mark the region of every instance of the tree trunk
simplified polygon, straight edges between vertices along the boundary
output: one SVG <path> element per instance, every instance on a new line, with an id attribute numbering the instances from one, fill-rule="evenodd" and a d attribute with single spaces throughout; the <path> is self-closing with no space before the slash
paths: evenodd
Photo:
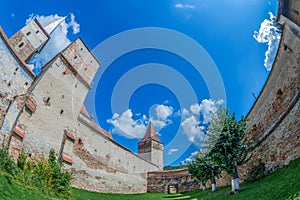
<path id="1" fill-rule="evenodd" d="M 211 179 L 212 186 L 212 190 L 213 192 L 216 191 L 216 181 L 214 177 Z"/>
<path id="2" fill-rule="evenodd" d="M 232 183 L 232 192 L 237 193 L 240 191 L 239 181 L 238 170 L 237 165 L 234 169 L 233 177 L 232 181 L 231 185 Z"/>
<path id="3" fill-rule="evenodd" d="M 202 183 L 202 188 L 204 192 L 206 189 L 206 183 Z"/>

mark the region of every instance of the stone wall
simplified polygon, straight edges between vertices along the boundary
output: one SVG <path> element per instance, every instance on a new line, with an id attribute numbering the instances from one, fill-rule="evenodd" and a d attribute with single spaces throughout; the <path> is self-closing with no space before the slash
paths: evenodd
<path id="1" fill-rule="evenodd" d="M 155 170 L 159 170 L 157 166 L 145 160 L 98 131 L 92 127 L 88 119 L 81 115 L 80 114 L 78 121 L 78 131 L 75 135 L 76 139 L 71 156 L 74 162 L 72 166 L 73 174 L 75 178 L 72 183 L 73 186 L 94 191 L 120 193 L 139 193 L 146 192 L 147 185 L 146 172 Z"/>
<path id="2" fill-rule="evenodd" d="M 250 154 L 251 158 L 249 162 L 240 169 L 245 176 L 246 171 L 242 169 L 246 169 L 249 165 L 257 163 L 259 159 L 266 164 L 266 171 L 273 171 L 287 164 L 300 156 L 300 112 L 299 108 L 300 82 L 300 30 L 299 26 L 295 24 L 285 17 L 281 16 L 279 21 L 283 24 L 283 32 L 282 37 L 275 61 L 273 65 L 272 70 L 265 85 L 260 95 L 253 106 L 248 115 L 250 119 L 248 125 L 250 129 L 249 134 L 249 139 L 254 149 Z"/>
<path id="3" fill-rule="evenodd" d="M 203 186 L 194 179 L 192 177 L 187 168 L 182 168 L 184 169 L 171 170 L 148 172 L 148 180 L 147 191 L 150 192 L 162 192 L 167 193 L 169 192 L 169 188 L 170 186 L 174 186 L 177 190 L 178 193 L 191 191 L 199 189 Z M 223 172 L 222 177 L 223 178 L 216 179 L 216 182 L 218 187 L 225 186 L 229 184 L 230 184 L 230 177 L 229 177 L 224 173 Z M 211 187 L 211 184 L 209 180 L 206 186 Z"/>
<path id="4" fill-rule="evenodd" d="M 111 139 L 110 134 L 107 133 L 93 122 L 90 116 L 86 116 L 80 113 L 86 95 L 89 89 L 89 85 L 87 81 L 92 79 L 86 76 L 92 76 L 89 71 L 83 76 L 78 75 L 81 68 L 75 69 L 65 57 L 73 58 L 76 51 L 74 45 L 70 45 L 72 56 L 67 56 L 68 48 L 66 49 L 64 54 L 59 54 L 48 63 L 42 70 L 41 74 L 31 88 L 30 93 L 36 108 L 33 112 L 23 111 L 18 118 L 17 123 L 24 127 L 24 136 L 21 141 L 17 143 L 15 137 L 11 142 L 11 148 L 15 155 L 23 147 L 29 152 L 34 155 L 43 155 L 47 157 L 51 148 L 53 148 L 57 154 L 59 160 L 65 163 L 66 168 L 72 169 L 73 177 L 72 185 L 75 187 L 85 189 L 92 191 L 115 193 L 139 193 L 146 192 L 147 181 L 146 176 L 147 171 L 159 170 L 157 166 L 143 159 Z M 80 49 L 86 47 L 83 45 L 78 45 L 79 51 L 88 53 L 90 51 Z"/>
<path id="5" fill-rule="evenodd" d="M 31 84 L 34 77 L 33 74 L 29 73 L 27 68 L 23 62 L 19 60 L 17 56 L 9 45 L 8 40 L 5 34 L 0 27 L 0 146 L 7 142 L 10 138 L 9 137 L 15 123 L 16 118 L 20 111 L 23 105 L 27 91 Z"/>

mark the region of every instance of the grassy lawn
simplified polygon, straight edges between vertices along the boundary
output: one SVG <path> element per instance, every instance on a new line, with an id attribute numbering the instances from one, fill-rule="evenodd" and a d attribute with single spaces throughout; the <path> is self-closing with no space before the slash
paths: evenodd
<path id="1" fill-rule="evenodd" d="M 229 195 L 230 187 L 218 188 L 217 192 L 206 191 L 204 192 L 200 190 L 187 193 L 170 195 L 159 193 L 152 193 L 128 195 L 118 194 L 105 194 L 97 193 L 76 189 L 72 189 L 72 194 L 69 199 L 80 200 L 150 200 L 167 199 L 171 200 L 188 199 L 196 200 L 205 199 L 209 200 L 220 199 L 240 200 L 259 199 L 273 200 L 274 199 L 286 199 L 297 192 L 300 192 L 300 158 L 299 158 L 288 166 L 279 170 L 252 184 L 241 184 L 241 193 L 234 195 Z M 62 199 L 57 197 L 45 194 L 35 189 L 23 186 L 13 181 L 8 174 L 0 173 L 0 199 L 2 200 L 8 199 L 29 200 L 33 199 L 37 200 L 42 199 Z"/>

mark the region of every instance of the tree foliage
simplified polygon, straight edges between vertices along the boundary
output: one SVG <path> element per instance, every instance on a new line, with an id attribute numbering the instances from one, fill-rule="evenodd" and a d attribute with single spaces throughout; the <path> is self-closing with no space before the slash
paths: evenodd
<path id="1" fill-rule="evenodd" d="M 214 180 L 217 176 L 217 178 L 220 177 L 221 171 L 219 167 L 213 162 L 212 161 L 208 156 L 199 154 L 198 155 L 196 158 L 196 160 L 188 165 L 189 172 L 191 173 L 192 177 L 196 178 L 199 182 L 200 181 L 204 186 L 208 180 Z"/>
<path id="2" fill-rule="evenodd" d="M 220 118 L 224 118 L 222 127 L 221 132 L 217 132 L 217 137 L 214 144 L 208 153 L 208 155 L 221 169 L 225 171 L 234 178 L 238 178 L 237 171 L 237 166 L 242 164 L 244 162 L 247 155 L 247 146 L 244 142 L 246 138 L 246 123 L 247 119 L 242 116 L 240 120 L 237 120 L 234 113 L 232 114 L 229 113 L 227 109 L 220 112 Z M 214 121 L 209 126 L 215 126 Z"/>

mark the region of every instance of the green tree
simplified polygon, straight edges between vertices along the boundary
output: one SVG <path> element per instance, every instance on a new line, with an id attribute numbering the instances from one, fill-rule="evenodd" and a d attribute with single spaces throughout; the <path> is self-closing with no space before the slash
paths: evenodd
<path id="1" fill-rule="evenodd" d="M 220 177 L 221 171 L 219 167 L 207 156 L 199 153 L 196 158 L 196 160 L 188 165 L 189 172 L 190 172 L 192 176 L 202 183 L 203 189 L 204 191 L 206 188 L 206 182 L 209 180 L 211 180 L 212 186 L 212 191 L 215 191 L 216 189 L 216 182 L 215 178 L 218 177 Z"/>
<path id="2" fill-rule="evenodd" d="M 208 151 L 207 150 L 207 155 L 223 170 L 227 172 L 232 178 L 232 192 L 238 192 L 240 188 L 239 185 L 238 165 L 240 165 L 244 162 L 247 155 L 247 145 L 243 144 L 246 138 L 246 123 L 247 119 L 242 116 L 240 120 L 237 120 L 234 113 L 230 114 L 227 109 L 220 108 L 209 125 L 210 134 L 213 134 L 214 129 L 216 130 L 215 134 L 212 139 L 208 140 L 206 147 Z"/>

